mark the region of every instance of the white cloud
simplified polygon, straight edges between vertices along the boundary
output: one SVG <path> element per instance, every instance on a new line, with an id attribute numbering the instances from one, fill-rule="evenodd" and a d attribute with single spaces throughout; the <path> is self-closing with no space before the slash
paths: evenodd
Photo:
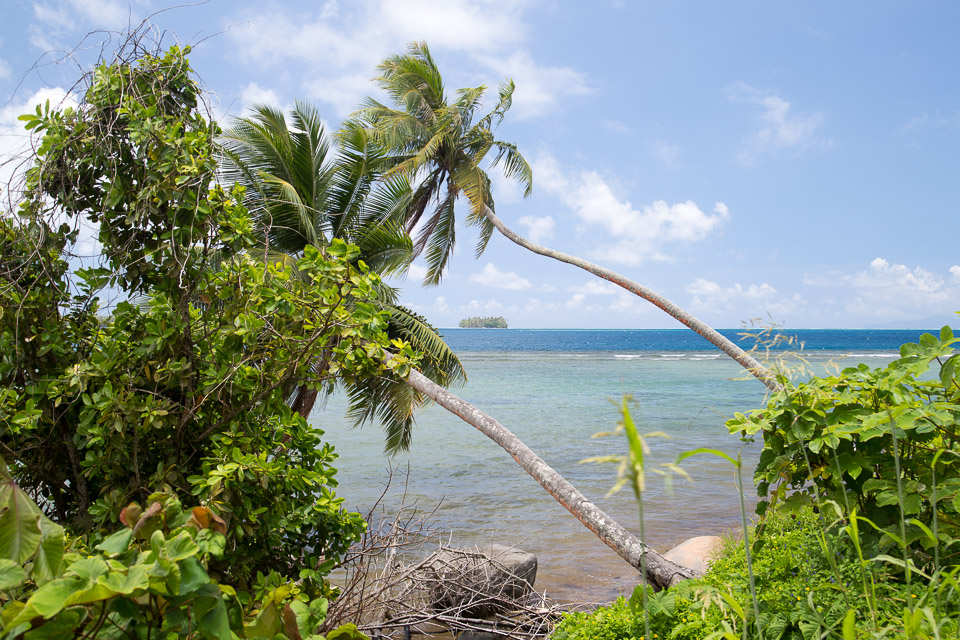
<path id="1" fill-rule="evenodd" d="M 129 3 L 121 0 L 68 0 L 69 5 L 86 20 L 99 26 L 123 27 L 129 24 L 132 19 L 131 13 L 132 9 Z"/>
<path id="2" fill-rule="evenodd" d="M 744 285 L 737 283 L 726 287 L 714 281 L 699 277 L 685 287 L 686 292 L 692 295 L 689 307 L 694 312 L 716 313 L 735 310 L 751 316 L 762 315 L 770 315 L 781 316 L 795 311 L 806 303 L 799 292 L 787 297 L 780 296 L 775 288 L 768 283 Z"/>
<path id="3" fill-rule="evenodd" d="M 475 314 L 480 313 L 487 314 L 502 313 L 506 310 L 504 305 L 496 299 L 489 299 L 484 301 L 472 299 L 467 303 L 456 308 L 461 314 Z"/>
<path id="4" fill-rule="evenodd" d="M 0 80 L 8 78 L 11 74 L 11 70 L 9 65 L 4 59 L 0 58 Z"/>
<path id="5" fill-rule="evenodd" d="M 759 110 L 757 117 L 759 128 L 745 138 L 737 157 L 740 162 L 747 166 L 753 165 L 761 156 L 781 150 L 800 150 L 815 146 L 827 147 L 832 142 L 818 134 L 825 118 L 819 113 L 797 115 L 793 112 L 791 103 L 769 91 L 758 89 L 741 82 L 728 87 L 727 93 L 730 101 L 747 103 Z"/>
<path id="6" fill-rule="evenodd" d="M 679 160 L 681 149 L 678 145 L 674 145 L 661 141 L 656 141 L 650 145 L 652 153 L 665 164 L 668 168 L 675 169 L 679 167 Z"/>
<path id="7" fill-rule="evenodd" d="M 632 132 L 632 128 L 626 123 L 620 120 L 614 120 L 610 119 L 604 121 L 603 124 L 605 127 L 615 132 L 625 134 Z"/>
<path id="8" fill-rule="evenodd" d="M 72 33 L 79 27 L 102 29 L 124 30 L 139 23 L 142 18 L 141 9 L 149 7 L 149 0 L 50 0 L 46 2 L 33 2 L 33 14 L 36 22 L 29 27 L 31 45 L 46 52 L 74 45 L 80 34 Z"/>
<path id="9" fill-rule="evenodd" d="M 524 216 L 518 219 L 518 223 L 526 227 L 527 231 L 525 235 L 531 241 L 538 244 L 548 241 L 552 238 L 555 222 L 551 216 L 540 217 L 528 216 Z"/>
<path id="10" fill-rule="evenodd" d="M 499 205 L 520 203 L 524 198 L 524 188 L 517 180 L 506 177 L 503 172 L 501 167 L 488 172 L 492 185 L 494 202 Z"/>
<path id="11" fill-rule="evenodd" d="M 491 99 L 495 99 L 495 84 L 505 77 L 512 77 L 517 84 L 514 100 L 514 114 L 521 117 L 537 115 L 555 107 L 561 97 L 586 92 L 585 76 L 572 68 L 540 65 L 524 48 L 528 36 L 525 15 L 531 2 L 527 0 L 449 0 L 440 4 L 429 0 L 357 0 L 341 5 L 329 2 L 313 13 L 301 14 L 276 8 L 269 12 L 251 11 L 244 15 L 247 24 L 229 31 L 240 59 L 251 64 L 272 66 L 294 61 L 302 78 L 300 90 L 306 92 L 309 98 L 332 104 L 342 115 L 356 108 L 362 98 L 374 92 L 375 87 L 370 81 L 377 65 L 385 56 L 402 51 L 411 41 L 426 41 L 446 74 L 461 73 L 456 86 L 445 76 L 450 87 L 475 84 L 477 78 L 490 84 Z M 455 54 L 466 59 L 453 68 L 445 62 L 443 54 Z"/>
<path id="12" fill-rule="evenodd" d="M 929 122 L 929 117 L 927 113 L 923 113 L 920 115 L 912 118 L 899 128 L 897 132 L 900 136 L 922 128 Z"/>
<path id="13" fill-rule="evenodd" d="M 531 282 L 513 272 L 501 272 L 493 263 L 489 263 L 478 273 L 471 274 L 470 279 L 473 282 L 490 287 L 511 290 L 521 290 L 531 288 L 532 286 Z"/>
<path id="14" fill-rule="evenodd" d="M 666 243 L 687 243 L 701 240 L 717 229 L 730 215 L 725 203 L 716 203 L 712 213 L 704 213 L 692 200 L 671 205 L 661 200 L 637 208 L 616 195 L 613 186 L 596 171 L 564 172 L 550 154 L 541 154 L 534 163 L 534 170 L 543 189 L 558 196 L 587 224 L 597 226 L 608 232 L 615 239 L 600 249 L 596 249 L 590 254 L 602 259 L 634 266 L 648 260 L 670 260 L 663 250 Z"/>
<path id="15" fill-rule="evenodd" d="M 735 283 L 730 287 L 723 287 L 716 282 L 699 277 L 684 289 L 689 293 L 699 297 L 726 302 L 732 299 L 761 299 L 776 295 L 777 291 L 767 283 L 759 285 L 752 284 L 745 288 L 739 283 Z"/>
<path id="16" fill-rule="evenodd" d="M 572 95 L 584 95 L 591 91 L 587 85 L 584 74 L 569 67 L 542 66 L 535 62 L 527 51 L 516 51 L 506 57 L 488 57 L 482 58 L 491 71 L 504 75 L 514 81 L 516 86 L 513 98 L 512 114 L 521 119 L 535 117 L 553 110 L 561 98 Z"/>
<path id="17" fill-rule="evenodd" d="M 914 132 L 918 132 L 929 127 L 934 127 L 938 129 L 946 129 L 960 127 L 960 111 L 945 114 L 938 112 L 932 116 L 925 112 L 910 119 L 896 131 L 901 136 Z"/>
<path id="18" fill-rule="evenodd" d="M 439 313 L 444 313 L 449 312 L 450 308 L 444 296 L 438 296 L 434 302 L 433 308 Z"/>
<path id="19" fill-rule="evenodd" d="M 584 284 L 572 287 L 570 290 L 576 293 L 588 295 L 615 295 L 623 293 L 623 289 L 609 282 L 601 282 L 597 280 L 587 280 Z"/>
<path id="20" fill-rule="evenodd" d="M 520 41 L 524 34 L 524 27 L 520 17 L 520 3 L 510 2 L 477 2 L 466 0 L 446 0 L 442 4 L 431 0 L 406 0 L 401 3 L 390 0 L 364 4 L 376 7 L 376 15 L 381 23 L 392 32 L 413 35 L 419 40 L 428 42 L 433 46 L 456 50 L 479 51 L 495 51 Z"/>
<path id="21" fill-rule="evenodd" d="M 949 276 L 938 274 L 918 266 L 911 269 L 903 264 L 892 263 L 881 257 L 871 260 L 868 269 L 850 274 L 834 274 L 827 276 L 809 276 L 804 279 L 805 285 L 821 287 L 839 287 L 843 290 L 844 310 L 848 314 L 875 321 L 887 321 L 929 317 L 948 314 L 960 308 L 960 265 L 954 265 L 948 269 Z"/>
<path id="22" fill-rule="evenodd" d="M 423 281 L 429 271 L 427 267 L 415 263 L 411 263 L 408 268 L 406 276 L 408 280 L 418 284 Z M 441 300 L 443 298 L 437 298 Z"/>
<path id="23" fill-rule="evenodd" d="M 262 87 L 256 83 L 250 82 L 241 91 L 240 99 L 244 106 L 244 111 L 253 106 L 264 105 L 275 108 L 281 108 L 280 99 L 275 91 Z"/>
<path id="24" fill-rule="evenodd" d="M 621 291 L 614 300 L 610 303 L 606 309 L 612 312 L 623 314 L 628 313 L 633 314 L 650 312 L 655 307 L 648 302 L 633 293 Z"/>

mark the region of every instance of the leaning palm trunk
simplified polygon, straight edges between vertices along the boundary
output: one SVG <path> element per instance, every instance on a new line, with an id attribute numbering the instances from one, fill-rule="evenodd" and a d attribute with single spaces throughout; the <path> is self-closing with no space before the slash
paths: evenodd
<path id="1" fill-rule="evenodd" d="M 647 580 L 664 589 L 682 580 L 699 577 L 697 572 L 672 562 L 651 549 L 642 541 L 611 518 L 589 500 L 510 431 L 494 419 L 467 402 L 438 385 L 417 371 L 412 370 L 406 382 L 415 389 L 477 429 L 504 449 L 550 494 L 585 526 L 632 566 L 639 570 L 645 561 Z"/>
<path id="2" fill-rule="evenodd" d="M 502 222 L 489 207 L 485 207 L 485 214 L 488 220 L 506 237 L 513 242 L 535 253 L 578 267 L 613 283 L 650 302 L 693 330 L 732 358 L 774 392 L 782 390 L 782 386 L 776 379 L 775 375 L 758 361 L 716 330 L 657 293 L 613 271 L 577 257 L 533 243 L 513 231 Z"/>

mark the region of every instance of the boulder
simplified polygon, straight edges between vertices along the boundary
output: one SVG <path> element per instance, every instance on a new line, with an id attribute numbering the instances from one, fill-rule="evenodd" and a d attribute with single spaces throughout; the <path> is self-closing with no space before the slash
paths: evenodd
<path id="1" fill-rule="evenodd" d="M 714 556 L 723 547 L 723 540 L 718 536 L 698 536 L 689 539 L 676 546 L 664 554 L 664 557 L 676 563 L 700 573 L 705 573 Z"/>
<path id="2" fill-rule="evenodd" d="M 516 548 L 494 544 L 465 548 L 449 548 L 438 551 L 427 561 L 428 575 L 423 577 L 429 583 L 432 608 L 438 611 L 453 611 L 458 617 L 482 618 L 510 608 L 510 603 L 530 593 L 536 578 L 538 563 L 535 555 Z"/>

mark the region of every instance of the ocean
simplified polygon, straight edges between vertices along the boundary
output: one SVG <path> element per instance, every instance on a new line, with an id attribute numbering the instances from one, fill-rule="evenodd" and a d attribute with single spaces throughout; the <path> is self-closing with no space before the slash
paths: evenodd
<path id="1" fill-rule="evenodd" d="M 591 438 L 595 433 L 613 430 L 619 418 L 618 406 L 625 394 L 632 397 L 632 415 L 642 433 L 662 432 L 664 436 L 650 437 L 650 469 L 674 460 L 678 453 L 705 446 L 743 457 L 747 498 L 755 503 L 751 479 L 760 443 L 744 444 L 723 427 L 726 417 L 762 406 L 768 390 L 720 351 L 689 330 L 555 330 L 445 329 L 440 331 L 463 363 L 469 382 L 453 391 L 502 423 L 597 505 L 629 529 L 638 532 L 638 511 L 629 488 L 609 496 L 617 466 L 580 463 L 584 458 L 626 453 L 625 437 Z M 344 418 L 346 400 L 336 395 L 311 417 L 338 451 L 338 494 L 345 499 L 345 507 L 365 513 L 375 504 L 394 469 L 393 485 L 383 503 L 390 513 L 403 495 L 422 513 L 434 512 L 429 521 L 446 543 L 463 546 L 492 543 L 513 545 L 537 554 L 540 563 L 536 588 L 559 600 L 604 602 L 636 585 L 636 572 L 570 515 L 502 450 L 478 431 L 438 406 L 428 406 L 418 414 L 411 451 L 388 458 L 383 452 L 383 434 L 376 424 L 353 430 Z M 658 474 L 649 474 L 644 508 L 646 541 L 660 552 L 696 535 L 722 535 L 739 526 L 738 494 L 733 466 L 715 457 L 700 455 L 683 463 L 691 481 L 676 477 L 668 487 Z M 879 367 L 898 357 L 899 344 L 916 341 L 923 330 L 800 330 L 784 332 L 795 337 L 790 358 L 821 374 L 836 363 L 842 367 L 864 362 Z M 738 329 L 722 332 L 747 349 L 754 343 Z"/>

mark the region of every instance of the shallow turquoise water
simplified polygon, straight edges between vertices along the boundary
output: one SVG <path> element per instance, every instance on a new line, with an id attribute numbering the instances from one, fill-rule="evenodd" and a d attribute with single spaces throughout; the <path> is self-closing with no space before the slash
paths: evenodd
<path id="1" fill-rule="evenodd" d="M 456 392 L 511 430 L 590 499 L 625 526 L 637 532 L 638 513 L 629 488 L 606 498 L 617 471 L 614 465 L 578 464 L 585 457 L 625 453 L 624 436 L 592 439 L 592 434 L 613 429 L 620 416 L 614 402 L 631 393 L 636 404 L 632 414 L 642 432 L 663 431 L 670 439 L 651 438 L 652 466 L 675 459 L 678 453 L 704 446 L 744 456 L 748 499 L 753 500 L 750 480 L 759 445 L 744 445 L 722 425 L 727 416 L 761 406 L 767 389 L 753 378 L 745 379 L 739 365 L 716 352 L 650 353 L 633 352 L 480 352 L 460 353 L 470 381 Z M 336 397 L 312 416 L 339 452 L 339 492 L 348 507 L 365 513 L 380 494 L 391 466 L 411 469 L 407 493 L 425 511 L 437 509 L 431 523 L 461 545 L 496 543 L 515 545 L 539 555 L 540 569 L 536 587 L 557 598 L 603 601 L 636 584 L 636 573 L 560 506 L 496 444 L 440 407 L 430 406 L 419 414 L 411 452 L 388 458 L 383 455 L 383 434 L 375 424 L 352 430 L 343 418 L 344 400 Z M 659 477 L 651 474 L 645 500 L 646 537 L 653 547 L 663 551 L 693 535 L 720 534 L 739 526 L 739 505 L 733 466 L 717 458 L 699 455 L 683 464 L 693 482 L 677 478 L 670 493 Z M 843 364 L 861 360 L 876 366 L 894 358 L 890 352 L 863 352 Z M 811 357 L 816 368 L 838 353 L 824 352 Z M 399 486 L 391 502 L 399 501 Z"/>

